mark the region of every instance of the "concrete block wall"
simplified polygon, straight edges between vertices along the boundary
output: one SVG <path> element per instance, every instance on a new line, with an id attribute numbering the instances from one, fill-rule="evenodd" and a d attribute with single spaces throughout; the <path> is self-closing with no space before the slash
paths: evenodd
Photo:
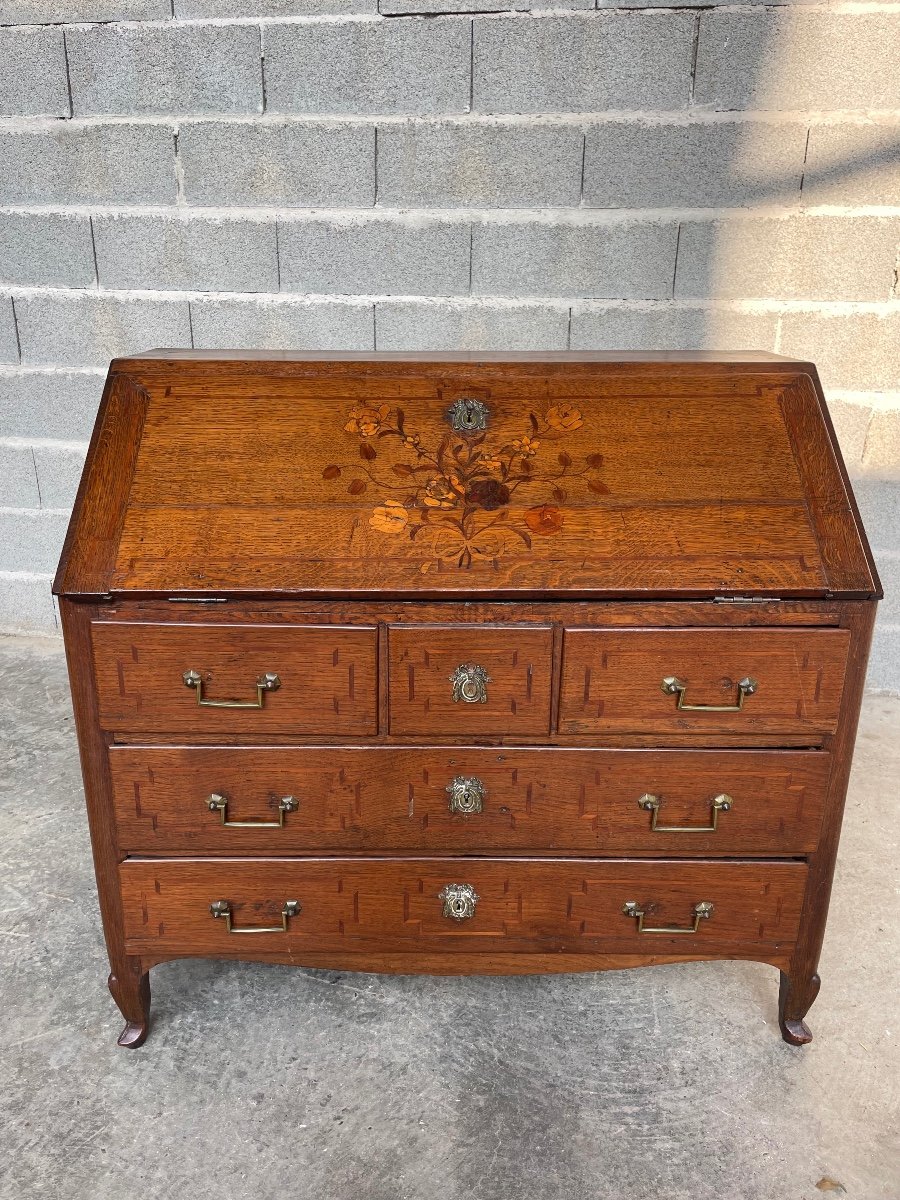
<path id="1" fill-rule="evenodd" d="M 0 628 L 52 631 L 56 622 L 48 588 L 109 357 L 158 345 L 359 349 L 764 348 L 816 360 L 889 588 L 900 576 L 900 8 L 896 0 L 716 4 L 691 0 L 0 0 Z M 886 603 L 871 680 L 900 690 L 900 609 Z"/>

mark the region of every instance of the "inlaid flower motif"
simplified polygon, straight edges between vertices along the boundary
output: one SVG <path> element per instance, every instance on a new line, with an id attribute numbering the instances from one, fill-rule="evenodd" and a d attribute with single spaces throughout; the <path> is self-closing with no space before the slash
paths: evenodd
<path id="1" fill-rule="evenodd" d="M 405 505 L 398 501 L 389 499 L 374 509 L 369 521 L 370 526 L 380 532 L 390 534 L 398 534 L 404 532 L 409 522 L 409 514 Z"/>
<path id="2" fill-rule="evenodd" d="M 527 436 L 522 436 L 521 438 L 513 440 L 512 445 L 523 457 L 531 457 L 535 455 L 541 443 L 539 439 Z"/>
<path id="3" fill-rule="evenodd" d="M 465 494 L 466 502 L 486 511 L 492 511 L 504 507 L 509 503 L 511 495 L 509 487 L 500 481 L 493 479 L 480 479 L 471 484 Z"/>
<path id="4" fill-rule="evenodd" d="M 547 424 L 552 430 L 568 432 L 574 431 L 582 427 L 583 423 L 582 413 L 578 409 L 571 405 L 563 403 L 548 409 L 545 418 Z"/>
<path id="5" fill-rule="evenodd" d="M 564 520 L 563 513 L 558 507 L 550 505 L 542 505 L 530 509 L 525 513 L 524 518 L 528 528 L 536 535 L 550 535 L 558 533 L 562 528 Z"/>
<path id="6" fill-rule="evenodd" d="M 431 479 L 426 486 L 423 502 L 427 507 L 446 509 L 455 507 L 459 502 L 461 493 L 459 487 L 459 481 L 455 477 L 447 478 L 442 476 Z"/>
<path id="7" fill-rule="evenodd" d="M 351 409 L 348 422 L 343 426 L 346 432 L 357 434 L 365 439 L 377 434 L 389 416 L 391 411 L 389 405 L 383 405 L 376 409 L 366 406 L 357 406 Z"/>

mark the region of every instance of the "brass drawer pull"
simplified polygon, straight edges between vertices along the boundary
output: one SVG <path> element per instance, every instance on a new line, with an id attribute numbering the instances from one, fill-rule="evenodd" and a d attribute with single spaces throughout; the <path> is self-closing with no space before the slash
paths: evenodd
<path id="1" fill-rule="evenodd" d="M 709 919 L 713 911 L 713 903 L 704 901 L 698 902 L 693 909 L 693 924 L 689 927 L 674 927 L 670 926 L 658 927 L 648 927 L 644 926 L 645 911 L 641 909 L 636 901 L 627 901 L 623 907 L 623 914 L 637 919 L 637 932 L 647 934 L 694 934 L 698 931 L 701 920 Z"/>
<path id="2" fill-rule="evenodd" d="M 486 792 L 485 786 L 481 780 L 476 777 L 470 777 L 456 776 L 445 789 L 450 797 L 448 808 L 451 813 L 481 813 L 483 809 L 483 803 Z"/>
<path id="3" fill-rule="evenodd" d="M 257 697 L 255 701 L 219 700 L 212 700 L 203 698 L 203 677 L 196 671 L 191 669 L 183 672 L 183 681 L 187 687 L 196 689 L 198 706 L 204 707 L 227 708 L 263 708 L 265 693 L 277 690 L 282 685 L 279 676 L 273 673 L 267 673 L 259 677 L 256 682 Z"/>
<path id="4" fill-rule="evenodd" d="M 460 664 L 449 678 L 453 686 L 452 698 L 455 703 L 462 701 L 466 703 L 487 703 L 487 690 L 486 686 L 491 680 L 485 669 L 479 665 L 474 663 Z"/>
<path id="5" fill-rule="evenodd" d="M 675 676 L 663 678 L 661 685 L 661 689 L 665 694 L 678 696 L 676 709 L 682 711 L 738 712 L 742 710 L 746 696 L 754 694 L 758 689 L 758 682 L 750 677 L 746 677 L 739 682 L 737 686 L 738 690 L 737 703 L 732 705 L 686 704 L 684 700 L 688 684 Z"/>
<path id="6" fill-rule="evenodd" d="M 217 793 L 212 793 L 207 799 L 206 803 L 210 811 L 219 811 L 221 819 L 221 825 L 230 828 L 284 828 L 285 813 L 296 811 L 299 806 L 297 800 L 292 796 L 286 796 L 281 798 L 278 808 L 279 818 L 275 821 L 236 821 L 227 819 L 227 812 L 228 798 L 224 795 Z"/>
<path id="7" fill-rule="evenodd" d="M 715 797 L 711 802 L 711 824 L 704 826 L 664 826 L 658 824 L 659 811 L 662 802 L 661 797 L 648 793 L 640 797 L 638 801 L 638 807 L 652 812 L 650 830 L 656 832 L 679 833 L 704 833 L 715 832 L 717 828 L 719 813 L 730 811 L 733 805 L 733 799 L 730 795 L 723 793 Z"/>
<path id="8" fill-rule="evenodd" d="M 288 932 L 288 920 L 301 912 L 301 904 L 295 900 L 286 901 L 281 912 L 281 926 L 234 928 L 230 902 L 226 900 L 220 900 L 210 904 L 210 911 L 213 918 L 224 918 L 228 934 L 276 933 Z"/>
<path id="9" fill-rule="evenodd" d="M 447 884 L 439 894 L 439 899 L 443 901 L 443 916 L 458 921 L 468 920 L 474 916 L 475 908 L 479 897 L 472 886 L 468 884 Z"/>

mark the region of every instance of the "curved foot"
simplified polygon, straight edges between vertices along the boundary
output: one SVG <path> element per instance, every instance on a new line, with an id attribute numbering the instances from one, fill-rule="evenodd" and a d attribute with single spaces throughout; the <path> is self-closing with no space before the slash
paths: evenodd
<path id="1" fill-rule="evenodd" d="M 131 1049 L 135 1049 L 141 1046 L 146 1039 L 149 1029 L 149 1020 L 141 1023 L 127 1022 L 117 1041 L 117 1045 Z"/>
<path id="2" fill-rule="evenodd" d="M 148 972 L 140 970 L 140 960 L 128 960 L 126 967 L 119 974 L 111 973 L 108 979 L 108 988 L 126 1021 L 126 1025 L 118 1039 L 118 1046 L 135 1049 L 142 1045 L 146 1038 L 149 1030 L 149 1017 L 151 1001 Z"/>
<path id="3" fill-rule="evenodd" d="M 820 977 L 816 973 L 807 979 L 799 981 L 782 971 L 779 995 L 779 1023 L 783 1039 L 789 1044 L 796 1046 L 805 1045 L 812 1041 L 813 1035 L 803 1019 L 819 993 Z"/>

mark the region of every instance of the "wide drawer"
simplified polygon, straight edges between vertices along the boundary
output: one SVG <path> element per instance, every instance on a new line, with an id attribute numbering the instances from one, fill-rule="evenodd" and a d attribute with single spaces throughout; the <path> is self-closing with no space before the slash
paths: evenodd
<path id="1" fill-rule="evenodd" d="M 568 628 L 564 634 L 559 729 L 562 734 L 642 733 L 757 734 L 825 734 L 834 732 L 838 718 L 849 646 L 849 631 L 841 629 L 691 629 L 610 630 Z"/>
<path id="2" fill-rule="evenodd" d="M 389 632 L 390 662 L 390 729 L 394 735 L 443 735 L 470 738 L 482 735 L 547 736 L 550 727 L 552 662 L 552 632 L 549 626 L 491 626 L 458 624 L 450 626 L 434 625 L 391 626 Z"/>
<path id="3" fill-rule="evenodd" d="M 257 953 L 331 949 L 355 950 L 532 951 L 538 949 L 573 952 L 606 949 L 626 953 L 725 953 L 745 947 L 777 953 L 796 939 L 807 872 L 804 864 L 761 862 L 698 863 L 694 862 L 471 860 L 128 860 L 120 866 L 127 949 L 132 952 L 233 953 L 238 942 Z"/>
<path id="4" fill-rule="evenodd" d="M 373 626 L 235 625 L 167 624 L 103 621 L 92 624 L 93 655 L 101 723 L 107 729 L 141 732 L 248 734 L 278 733 L 347 736 L 373 735 L 377 730 L 377 673 L 376 630 Z"/>
<path id="5" fill-rule="evenodd" d="M 127 852 L 207 851 L 237 854 L 248 852 L 399 851 L 484 853 L 485 849 L 597 853 L 626 851 L 659 854 L 733 855 L 747 852 L 783 856 L 813 851 L 819 837 L 830 759 L 823 751 L 650 751 L 636 750 L 397 748 L 310 748 L 116 747 L 109 751 L 120 846 Z"/>

